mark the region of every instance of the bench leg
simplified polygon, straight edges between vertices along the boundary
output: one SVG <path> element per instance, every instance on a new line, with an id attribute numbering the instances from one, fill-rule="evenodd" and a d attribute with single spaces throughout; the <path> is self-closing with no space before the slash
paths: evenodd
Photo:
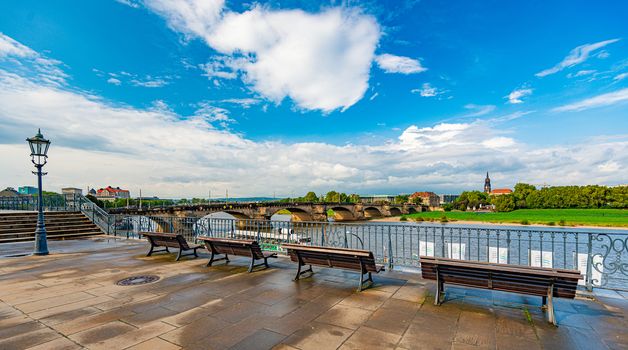
<path id="1" fill-rule="evenodd" d="M 436 288 L 436 292 L 434 305 L 438 306 L 441 305 L 442 301 L 441 296 L 444 292 L 444 285 L 440 277 L 439 273 L 436 274 L 437 280 L 436 284 L 437 284 Z"/>
<path id="2" fill-rule="evenodd" d="M 294 277 L 294 281 L 295 281 L 299 280 L 301 275 L 306 273 L 309 272 L 313 273 L 312 266 L 313 265 L 309 265 L 309 267 L 307 270 L 301 271 L 301 267 L 305 265 L 299 264 L 298 267 L 297 273 L 295 279 Z"/>
<path id="3" fill-rule="evenodd" d="M 179 250 L 175 261 L 179 261 L 182 255 L 182 251 L 180 248 Z"/>
<path id="4" fill-rule="evenodd" d="M 215 254 L 212 250 L 211 252 L 210 259 L 207 264 L 206 267 L 212 266 L 213 263 L 217 261 L 224 260 L 226 260 L 227 264 L 229 261 L 228 256 L 226 253 L 225 256 L 222 258 L 215 259 Z"/>
<path id="5" fill-rule="evenodd" d="M 251 257 L 251 260 L 250 265 L 248 271 L 250 273 L 252 272 L 255 265 L 254 266 L 255 258 L 253 257 Z"/>
<path id="6" fill-rule="evenodd" d="M 547 301 L 547 309 L 548 321 L 555 326 L 557 326 L 557 324 L 554 311 L 553 302 L 553 285 L 552 285 L 548 288 Z"/>
<path id="7" fill-rule="evenodd" d="M 543 296 L 542 299 L 542 307 L 540 308 L 545 309 L 547 308 L 547 296 Z"/>
<path id="8" fill-rule="evenodd" d="M 371 272 L 369 272 L 367 273 L 368 277 L 365 281 L 364 278 L 364 274 L 361 273 L 360 276 L 360 283 L 359 287 L 357 291 L 360 292 L 365 289 L 369 287 L 373 284 L 372 276 Z M 364 289 L 364 284 L 367 283 L 368 283 L 367 287 L 365 288 Z"/>
<path id="9" fill-rule="evenodd" d="M 169 252 L 167 248 L 167 246 L 165 249 L 161 249 L 155 250 L 155 246 L 151 245 L 150 249 L 146 256 L 151 256 L 153 253 L 158 252 Z"/>

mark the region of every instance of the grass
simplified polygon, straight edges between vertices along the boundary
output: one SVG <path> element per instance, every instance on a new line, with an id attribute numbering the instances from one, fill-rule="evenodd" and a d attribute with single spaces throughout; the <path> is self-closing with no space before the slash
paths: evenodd
<path id="1" fill-rule="evenodd" d="M 510 212 L 498 213 L 484 213 L 453 211 L 451 212 L 439 212 L 441 211 L 414 213 L 402 216 L 408 220 L 421 221 L 438 221 L 442 222 L 461 221 L 471 221 L 495 223 L 538 224 L 547 225 L 570 226 L 589 226 L 612 227 L 628 227 L 628 210 L 618 209 L 521 209 Z"/>

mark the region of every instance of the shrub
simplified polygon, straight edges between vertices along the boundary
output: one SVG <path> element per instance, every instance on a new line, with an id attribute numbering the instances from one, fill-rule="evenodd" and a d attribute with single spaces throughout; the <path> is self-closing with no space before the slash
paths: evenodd
<path id="1" fill-rule="evenodd" d="M 529 221 L 524 219 L 525 220 L 523 220 L 519 223 L 522 225 L 528 225 L 530 224 Z"/>
<path id="2" fill-rule="evenodd" d="M 418 222 L 420 222 L 424 221 L 423 217 L 419 217 L 421 216 L 417 217 L 414 219 L 414 220 Z"/>
<path id="3" fill-rule="evenodd" d="M 551 221 L 546 224 L 549 226 L 555 226 L 555 222 Z"/>
<path id="4" fill-rule="evenodd" d="M 408 220 L 406 216 L 401 216 L 400 219 L 400 221 L 407 221 Z"/>
<path id="5" fill-rule="evenodd" d="M 562 226 L 566 226 L 566 223 L 564 219 L 562 219 L 559 221 L 559 225 Z"/>
<path id="6" fill-rule="evenodd" d="M 440 222 L 443 223 L 449 222 L 448 221 L 448 220 L 446 216 L 444 215 L 440 218 Z"/>

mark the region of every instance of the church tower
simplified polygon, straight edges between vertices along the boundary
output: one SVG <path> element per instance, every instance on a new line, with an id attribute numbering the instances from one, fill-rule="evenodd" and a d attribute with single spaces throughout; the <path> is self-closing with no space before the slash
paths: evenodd
<path id="1" fill-rule="evenodd" d="M 491 185 L 489 175 L 487 171 L 484 187 L 484 192 L 488 194 L 490 194 L 491 190 Z"/>

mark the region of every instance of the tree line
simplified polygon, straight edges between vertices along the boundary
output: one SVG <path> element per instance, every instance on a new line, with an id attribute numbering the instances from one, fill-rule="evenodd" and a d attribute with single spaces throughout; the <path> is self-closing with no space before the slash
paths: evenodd
<path id="1" fill-rule="evenodd" d="M 463 192 L 459 198 L 446 209 L 466 210 L 470 208 L 488 205 L 494 205 L 496 211 L 507 212 L 519 209 L 563 209 L 576 208 L 585 209 L 608 208 L 628 208 L 628 186 L 609 187 L 596 185 L 578 186 L 562 186 L 546 187 L 539 189 L 532 185 L 518 182 L 515 186 L 513 193 L 496 196 L 490 196 L 483 192 L 477 191 L 471 191 Z"/>

